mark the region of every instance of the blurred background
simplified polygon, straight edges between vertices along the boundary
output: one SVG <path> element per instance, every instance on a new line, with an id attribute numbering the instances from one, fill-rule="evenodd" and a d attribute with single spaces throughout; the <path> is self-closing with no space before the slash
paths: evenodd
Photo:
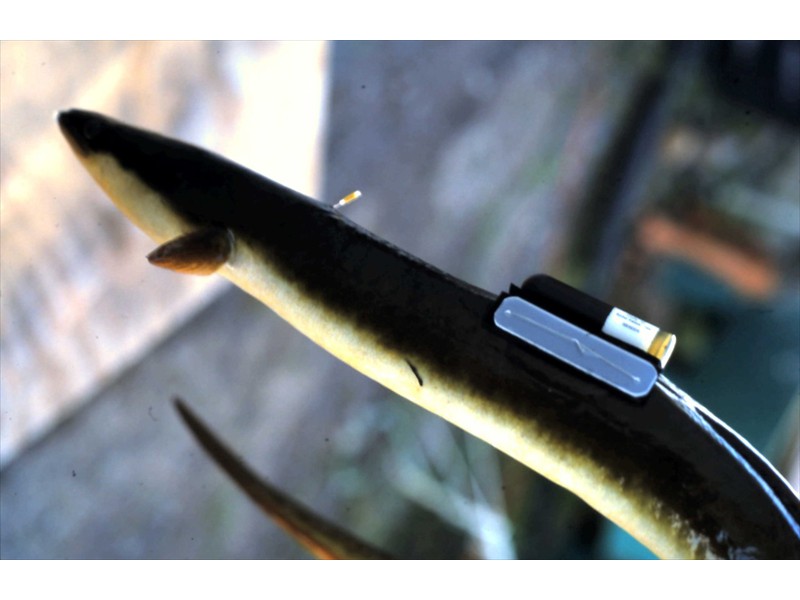
<path id="1" fill-rule="evenodd" d="M 54 110 L 80 106 L 209 147 L 274 179 L 330 204 L 358 188 L 363 198 L 345 209 L 348 217 L 399 247 L 477 286 L 497 293 L 537 272 L 547 272 L 677 334 L 679 343 L 666 375 L 761 450 L 799 488 L 800 470 L 800 43 L 234 42 L 67 43 L 3 42 L 0 48 L 0 257 L 0 552 L 3 558 L 307 558 L 307 554 L 255 508 L 202 453 L 175 416 L 170 399 L 179 394 L 256 469 L 279 488 L 372 543 L 403 558 L 647 558 L 653 555 L 574 496 L 329 357 L 253 299 L 218 278 L 191 278 L 152 268 L 143 257 L 154 245 L 120 215 L 74 159 L 52 119 Z"/>

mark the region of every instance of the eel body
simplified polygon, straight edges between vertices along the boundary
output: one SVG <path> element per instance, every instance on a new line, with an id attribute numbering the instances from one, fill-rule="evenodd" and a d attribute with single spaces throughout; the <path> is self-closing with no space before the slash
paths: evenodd
<path id="1" fill-rule="evenodd" d="M 165 266 L 190 272 L 217 272 L 251 294 L 316 343 L 377 382 L 487 442 L 574 493 L 636 537 L 659 556 L 674 558 L 800 558 L 800 500 L 784 479 L 740 437 L 660 375 L 650 394 L 636 401 L 541 353 L 514 343 L 494 327 L 491 317 L 498 296 L 456 279 L 363 230 L 332 209 L 208 151 L 86 111 L 72 110 L 59 113 L 57 121 L 79 160 L 121 211 L 161 246 L 152 259 Z"/>

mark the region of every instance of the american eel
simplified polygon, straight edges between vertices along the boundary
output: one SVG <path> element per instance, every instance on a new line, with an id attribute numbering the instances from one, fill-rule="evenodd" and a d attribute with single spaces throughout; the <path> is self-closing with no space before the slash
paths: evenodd
<path id="1" fill-rule="evenodd" d="M 380 239 L 349 221 L 341 212 L 313 200 L 211 152 L 83 110 L 68 110 L 57 114 L 58 124 L 79 160 L 119 209 L 159 245 L 150 256 L 151 262 L 179 272 L 222 275 L 266 305 L 311 340 L 373 380 L 483 440 L 579 496 L 663 558 L 800 558 L 800 500 L 783 478 L 753 447 L 660 374 L 650 393 L 636 401 L 550 357 L 515 343 L 493 325 L 491 317 L 498 296 L 459 280 Z"/>

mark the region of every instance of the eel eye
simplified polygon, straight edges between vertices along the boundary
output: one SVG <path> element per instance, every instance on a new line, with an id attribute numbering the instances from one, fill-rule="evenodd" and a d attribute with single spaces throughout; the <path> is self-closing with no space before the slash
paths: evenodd
<path id="1" fill-rule="evenodd" d="M 89 141 L 96 137 L 100 132 L 102 128 L 102 122 L 98 119 L 89 119 L 84 123 L 83 128 L 83 134 L 85 139 Z"/>

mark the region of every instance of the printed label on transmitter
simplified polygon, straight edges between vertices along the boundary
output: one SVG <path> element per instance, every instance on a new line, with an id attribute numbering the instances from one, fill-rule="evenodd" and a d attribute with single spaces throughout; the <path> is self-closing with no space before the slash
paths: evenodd
<path id="1" fill-rule="evenodd" d="M 659 328 L 632 315 L 618 308 L 613 308 L 606 319 L 602 329 L 602 332 L 632 346 L 647 352 L 659 330 Z"/>

